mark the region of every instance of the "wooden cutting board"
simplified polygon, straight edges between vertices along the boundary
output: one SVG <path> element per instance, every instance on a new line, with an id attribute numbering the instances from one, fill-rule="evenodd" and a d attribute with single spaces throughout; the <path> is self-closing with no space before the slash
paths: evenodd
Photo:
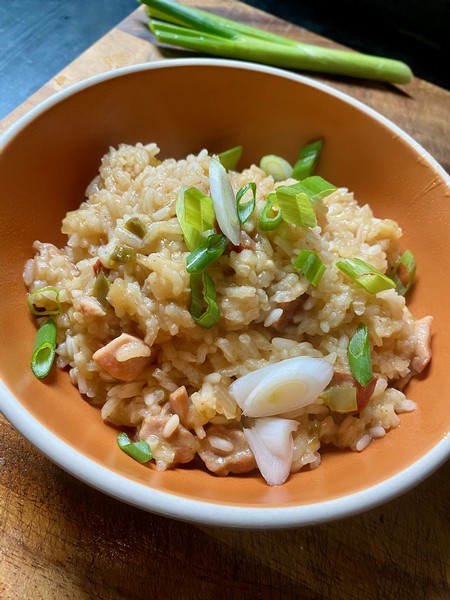
<path id="1" fill-rule="evenodd" d="M 450 462 L 419 486 L 398 499 L 365 514 L 331 524 L 287 531 L 235 531 L 195 526 L 161 518 L 123 504 L 89 488 L 50 463 L 0 416 L 0 600 L 69 599 L 185 599 L 222 598 L 230 599 L 371 600 L 442 600 L 450 598 Z M 339 78 L 311 75 L 369 104 L 409 133 L 450 171 L 450 93 L 419 79 L 404 87 Z M 0 123 L 1 132 L 39 101 L 81 79 L 122 66 L 187 55 L 182 51 L 157 49 L 147 28 L 143 9 L 137 10 Z M 336 47 L 332 42 L 235 1 L 203 0 L 201 7 L 303 41 Z M 188 0 L 188 4 L 200 6 L 195 0 Z"/>

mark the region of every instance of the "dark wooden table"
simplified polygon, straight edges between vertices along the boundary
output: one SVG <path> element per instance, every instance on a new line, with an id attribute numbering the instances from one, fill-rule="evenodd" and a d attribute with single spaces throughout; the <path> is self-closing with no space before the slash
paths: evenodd
<path id="1" fill-rule="evenodd" d="M 0 600 L 67 599 L 190 599 L 217 598 L 329 600 L 433 600 L 450 598 L 450 461 L 414 490 L 383 506 L 347 520 L 314 527 L 284 531 L 236 531 L 195 526 L 155 516 L 120 503 L 86 486 L 50 463 L 0 416 Z M 372 106 L 416 138 L 446 169 L 450 171 L 450 93 L 419 79 L 404 87 L 312 75 Z M 180 52 L 159 49 L 153 44 L 142 8 L 137 10 L 0 123 L 1 131 L 39 101 L 72 83 L 93 74 L 130 64 L 184 55 Z M 235 1 L 203 0 L 201 7 L 305 41 L 333 47 L 334 43 Z"/>

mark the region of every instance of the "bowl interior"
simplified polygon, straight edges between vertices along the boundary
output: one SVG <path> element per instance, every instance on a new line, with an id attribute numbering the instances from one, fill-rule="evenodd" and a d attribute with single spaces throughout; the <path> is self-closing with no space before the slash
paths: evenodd
<path id="1" fill-rule="evenodd" d="M 106 79 L 69 95 L 37 115 L 7 142 L 0 156 L 1 201 L 0 205 L 2 306 L 0 313 L 0 373 L 2 380 L 26 410 L 71 447 L 113 471 L 155 489 L 203 501 L 249 506 L 295 506 L 330 500 L 364 490 L 401 472 L 430 450 L 450 431 L 450 413 L 447 400 L 450 321 L 447 315 L 450 215 L 448 186 L 442 177 L 420 153 L 387 125 L 351 103 L 303 81 L 237 66 L 199 63 L 141 70 Z M 22 272 L 35 239 L 61 244 L 65 243 L 59 227 L 64 214 L 84 201 L 84 189 L 97 172 L 100 159 L 110 145 L 155 141 L 161 147 L 161 156 L 179 158 L 203 148 L 216 152 L 241 143 L 245 149 L 240 165 L 244 167 L 269 152 L 294 160 L 299 147 L 317 136 L 326 138 L 319 174 L 337 185 L 352 189 L 361 203 L 369 203 L 377 216 L 395 218 L 404 230 L 403 249 L 410 248 L 418 260 L 418 278 L 408 303 L 415 317 L 433 314 L 433 360 L 425 375 L 409 384 L 408 396 L 418 402 L 418 411 L 401 416 L 401 426 L 359 454 L 347 451 L 324 453 L 321 468 L 293 475 L 283 487 L 269 488 L 258 474 L 218 478 L 192 466 L 162 473 L 132 461 L 116 448 L 115 430 L 103 424 L 98 409 L 91 407 L 72 385 L 66 372 L 55 371 L 44 383 L 33 378 L 29 366 L 35 328 L 26 306 Z"/>

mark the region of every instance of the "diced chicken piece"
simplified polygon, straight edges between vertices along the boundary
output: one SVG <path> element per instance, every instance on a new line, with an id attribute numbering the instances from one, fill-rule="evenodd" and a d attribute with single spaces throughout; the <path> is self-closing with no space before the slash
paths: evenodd
<path id="1" fill-rule="evenodd" d="M 100 259 L 97 259 L 95 263 L 93 265 L 93 270 L 96 277 L 99 273 L 100 273 L 103 268 L 103 265 Z"/>
<path id="2" fill-rule="evenodd" d="M 173 415 L 167 414 L 151 416 L 145 418 L 139 432 L 140 439 L 147 440 L 154 449 L 153 452 L 155 458 L 163 461 L 172 466 L 179 463 L 187 463 L 193 460 L 199 448 L 199 443 L 197 438 L 182 425 L 178 424 L 174 431 L 167 438 L 165 435 L 166 426 Z M 155 441 L 157 443 L 155 449 Z"/>
<path id="3" fill-rule="evenodd" d="M 256 249 L 256 245 L 254 241 L 245 231 L 241 229 L 240 236 L 239 252 L 243 250 L 241 249 L 249 249 L 254 250 Z"/>
<path id="4" fill-rule="evenodd" d="M 400 391 L 404 390 L 404 389 L 411 379 L 412 378 L 412 374 L 410 372 L 409 374 L 405 376 L 395 380 L 390 381 L 390 386 Z"/>
<path id="5" fill-rule="evenodd" d="M 392 387 L 402 391 L 413 377 L 423 371 L 431 359 L 431 330 L 432 316 L 427 316 L 414 322 L 413 327 L 414 333 L 416 337 L 415 354 L 411 362 L 411 369 L 409 374 L 401 378 L 391 382 Z"/>
<path id="6" fill-rule="evenodd" d="M 279 303 L 278 307 L 283 311 L 279 318 L 271 324 L 275 329 L 280 330 L 286 325 L 292 321 L 296 313 L 303 304 L 305 302 L 306 296 L 303 295 L 290 302 Z"/>
<path id="7" fill-rule="evenodd" d="M 185 424 L 188 417 L 189 411 L 189 400 L 187 392 L 185 386 L 182 386 L 169 395 L 169 399 L 170 405 L 173 412 L 179 416 L 181 423 Z"/>
<path id="8" fill-rule="evenodd" d="M 93 355 L 93 359 L 97 364 L 101 368 L 112 376 L 122 381 L 132 381 L 138 378 L 140 375 L 153 359 L 153 354 L 152 349 L 139 338 L 125 333 L 119 336 L 98 350 Z"/>
<path id="9" fill-rule="evenodd" d="M 98 300 L 90 296 L 82 296 L 75 299 L 74 302 L 74 307 L 81 312 L 84 316 L 105 316 L 106 312 L 105 311 Z"/>
<path id="10" fill-rule="evenodd" d="M 220 476 L 225 476 L 231 473 L 245 473 L 251 471 L 257 467 L 256 462 L 252 452 L 242 431 L 237 429 L 230 429 L 221 425 L 211 425 L 207 428 L 206 437 L 200 443 L 199 455 L 202 459 L 209 470 Z"/>
<path id="11" fill-rule="evenodd" d="M 205 422 L 205 421 L 197 411 L 193 403 L 189 398 L 185 387 L 181 386 L 169 396 L 169 401 L 172 412 L 178 415 L 181 423 L 187 428 L 196 430 L 201 429 Z"/>
<path id="12" fill-rule="evenodd" d="M 421 373 L 429 362 L 431 358 L 431 330 L 432 316 L 427 316 L 415 321 L 413 327 L 417 341 L 415 349 L 416 354 L 411 363 L 411 367 L 415 374 Z"/>

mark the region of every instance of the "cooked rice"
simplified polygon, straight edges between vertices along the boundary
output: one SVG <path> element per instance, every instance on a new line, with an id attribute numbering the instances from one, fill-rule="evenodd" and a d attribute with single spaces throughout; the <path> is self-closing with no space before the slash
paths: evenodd
<path id="1" fill-rule="evenodd" d="M 333 365 L 335 372 L 348 374 L 347 345 L 360 321 L 368 325 L 372 344 L 372 364 L 379 381 L 367 406 L 357 414 L 344 415 L 331 412 L 320 400 L 302 410 L 294 440 L 293 470 L 320 465 L 320 448 L 329 445 L 360 451 L 400 423 L 398 413 L 414 410 L 416 404 L 392 386 L 414 374 L 426 351 L 418 324 L 406 306 L 404 298 L 391 289 L 372 296 L 346 278 L 334 265 L 341 258 L 359 257 L 387 274 L 400 256 L 399 243 L 402 233 L 395 221 L 375 217 L 367 204 L 359 205 L 350 192 L 342 188 L 321 200 L 317 227 L 308 229 L 282 223 L 274 232 L 262 233 L 256 223 L 268 194 L 274 191 L 274 180 L 256 166 L 229 175 L 236 190 L 251 180 L 257 184 L 256 211 L 244 225 L 243 247 L 219 258 L 209 270 L 216 287 L 221 316 L 218 324 L 209 330 L 195 324 L 189 310 L 190 289 L 186 263 L 188 253 L 174 208 L 180 187 L 194 186 L 209 194 L 209 156 L 206 150 L 182 160 L 159 160 L 156 144 L 112 147 L 102 160 L 99 174 L 87 189 L 87 200 L 63 219 L 62 231 L 68 238 L 65 248 L 35 241 L 35 257 L 27 261 L 23 279 L 31 292 L 50 285 L 60 290 L 61 314 L 55 317 L 58 328 L 57 366 L 68 367 L 72 382 L 101 409 L 102 418 L 118 427 L 131 427 L 150 444 L 159 470 L 185 461 L 178 446 L 189 432 L 193 458 L 204 446 L 209 428 L 214 428 L 207 450 L 221 455 L 235 451 L 236 440 L 216 433 L 242 429 L 241 412 L 228 389 L 233 380 L 268 364 L 298 356 L 323 357 Z M 92 358 L 95 352 L 125 332 L 140 339 L 154 351 L 152 361 L 136 380 L 124 383 L 111 375 Z M 315 288 L 293 267 L 293 259 L 304 248 L 317 251 L 328 270 Z M 106 308 L 92 295 L 98 267 L 103 269 L 110 283 Z M 169 397 L 185 386 L 190 410 L 184 421 L 174 411 Z M 136 261 L 113 265 L 110 256 L 118 244 L 125 244 L 136 251 Z M 143 241 L 124 227 L 125 221 L 136 215 L 147 230 Z M 140 351 L 129 347 L 121 358 L 124 362 Z"/>

